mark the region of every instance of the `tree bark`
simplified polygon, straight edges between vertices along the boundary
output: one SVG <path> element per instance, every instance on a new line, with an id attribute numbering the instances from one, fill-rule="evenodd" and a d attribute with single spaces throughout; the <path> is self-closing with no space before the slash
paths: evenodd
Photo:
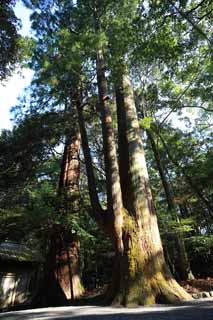
<path id="1" fill-rule="evenodd" d="M 83 291 L 83 287 L 81 283 L 80 274 L 79 238 L 77 234 L 72 232 L 64 223 L 52 225 L 49 248 L 45 269 L 44 287 L 41 293 L 43 297 L 41 303 L 45 305 L 64 305 L 82 295 Z M 80 161 L 79 157 L 80 153 L 80 136 L 77 129 L 74 129 L 66 139 L 62 160 L 58 189 L 58 202 L 59 204 L 56 209 L 56 214 L 66 219 L 68 215 L 79 214 L 79 204 L 80 194 L 79 187 L 80 165 Z"/>
<path id="2" fill-rule="evenodd" d="M 89 191 L 90 199 L 93 211 L 93 215 L 100 226 L 103 227 L 104 221 L 103 222 L 104 211 L 101 206 L 98 198 L 96 182 L 93 169 L 92 159 L 88 140 L 86 128 L 83 113 L 83 109 L 81 105 L 81 101 L 78 97 L 76 100 L 76 105 L 80 130 L 82 145 L 83 152 L 85 161 L 87 175 Z"/>
<path id="3" fill-rule="evenodd" d="M 123 96 L 124 102 L 122 107 L 124 112 L 117 112 L 124 118 L 125 124 L 125 131 L 129 160 L 129 167 L 130 185 L 128 186 L 131 194 L 133 211 L 129 212 L 125 211 L 122 232 L 122 238 L 124 247 L 124 251 L 119 265 L 120 271 L 116 270 L 117 274 L 117 281 L 116 285 L 117 291 L 115 286 L 112 299 L 114 303 L 128 305 L 151 304 L 157 301 L 166 302 L 175 302 L 183 300 L 190 300 L 191 296 L 182 289 L 174 279 L 167 266 L 165 260 L 158 227 L 156 215 L 154 210 L 144 152 L 139 127 L 132 87 L 128 76 L 124 75 L 122 79 Z M 124 120 L 120 119 L 120 123 Z M 118 277 L 119 272 L 121 277 Z"/>
<path id="4" fill-rule="evenodd" d="M 59 232 L 56 236 L 56 268 L 55 272 L 56 280 L 59 284 L 68 300 L 73 300 L 79 297 L 83 292 L 83 287 L 80 278 L 80 262 L 79 251 L 80 245 L 78 237 L 76 233 L 71 231 L 67 227 L 62 225 L 59 229 Z M 59 182 L 58 192 L 61 208 L 59 208 L 60 214 L 68 215 L 79 214 L 79 205 L 80 193 L 79 189 L 80 167 L 80 135 L 77 129 L 67 136 L 64 149 Z"/>
<path id="5" fill-rule="evenodd" d="M 118 143 L 119 165 L 119 169 L 121 186 L 123 203 L 124 206 L 130 213 L 133 212 L 133 195 L 130 187 L 131 181 L 129 163 L 129 154 L 127 146 L 128 145 L 126 133 L 126 124 L 124 116 L 125 108 L 124 99 L 124 95 L 122 89 L 122 87 L 117 85 L 116 90 L 117 117 L 118 127 Z"/>
<path id="6" fill-rule="evenodd" d="M 114 134 L 110 109 L 109 104 L 109 98 L 108 93 L 107 82 L 105 74 L 105 66 L 103 54 L 101 48 L 98 48 L 96 52 L 96 67 L 98 87 L 102 129 L 103 143 L 104 156 L 106 177 L 107 185 L 107 209 L 109 218 L 111 225 L 111 229 L 115 247 L 118 254 L 122 254 L 123 250 L 122 234 L 123 216 L 123 205 L 118 164 Z"/>
<path id="7" fill-rule="evenodd" d="M 157 301 L 174 302 L 185 300 L 190 300 L 191 296 L 186 293 L 177 283 L 172 276 L 165 262 L 161 241 L 156 218 L 154 211 L 144 153 L 140 135 L 138 122 L 131 85 L 129 79 L 125 76 L 122 83 L 123 93 L 123 112 L 120 113 L 120 124 L 124 121 L 123 131 L 126 141 L 120 142 L 120 150 L 126 147 L 128 151 L 128 172 L 129 190 L 131 205 L 131 211 L 123 207 L 123 199 L 128 202 L 124 193 L 122 197 L 122 190 L 125 190 L 124 185 L 121 187 L 120 175 L 122 171 L 118 167 L 115 142 L 109 104 L 109 100 L 105 70 L 105 66 L 102 49 L 99 47 L 96 52 L 96 66 L 103 140 L 105 168 L 107 183 L 107 209 L 103 223 L 108 225 L 108 230 L 116 250 L 116 262 L 114 266 L 112 281 L 107 297 L 109 302 L 125 305 L 151 304 Z M 88 145 L 86 141 L 86 133 L 81 112 L 81 108 L 78 108 L 79 112 L 79 118 L 84 149 L 85 160 L 91 162 L 87 166 L 87 170 L 89 189 L 94 185 L 91 158 Z M 90 191 L 91 202 L 95 205 L 98 200 L 95 194 Z"/>
<path id="8" fill-rule="evenodd" d="M 64 293 L 67 300 L 72 301 L 81 296 L 83 292 L 83 287 L 81 283 L 80 272 L 80 264 L 79 251 L 80 245 L 79 240 L 77 235 L 70 232 L 70 230 L 66 230 L 66 228 L 63 228 L 60 233 L 61 238 L 57 237 L 56 257 L 56 261 L 55 274 L 56 280 Z"/>
<path id="9" fill-rule="evenodd" d="M 50 233 L 49 246 L 44 268 L 44 277 L 39 290 L 38 295 L 35 300 L 36 305 L 44 307 L 49 306 L 57 306 L 64 305 L 67 303 L 67 299 L 65 294 L 63 290 L 59 284 L 56 278 L 56 270 L 57 268 L 56 257 L 58 249 L 57 248 L 57 237 L 58 231 L 55 226 L 49 231 Z"/>

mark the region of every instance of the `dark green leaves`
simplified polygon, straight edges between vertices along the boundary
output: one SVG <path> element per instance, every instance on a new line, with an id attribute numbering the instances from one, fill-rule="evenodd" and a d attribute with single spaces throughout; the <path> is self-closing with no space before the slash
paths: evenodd
<path id="1" fill-rule="evenodd" d="M 19 46 L 20 48 L 19 40 L 20 36 L 18 34 L 18 30 L 20 26 L 20 22 L 15 15 L 12 7 L 15 3 L 15 1 L 2 0 L 0 4 L 0 81 L 6 79 L 11 73 L 15 65 L 19 58 Z"/>

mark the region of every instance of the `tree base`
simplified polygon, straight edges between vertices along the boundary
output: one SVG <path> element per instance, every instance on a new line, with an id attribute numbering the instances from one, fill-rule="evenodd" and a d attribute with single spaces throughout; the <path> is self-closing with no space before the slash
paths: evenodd
<path id="1" fill-rule="evenodd" d="M 192 300 L 191 295 L 186 292 L 176 281 L 173 277 L 165 261 L 162 247 L 158 246 L 158 251 L 150 245 L 147 240 L 142 237 L 140 232 L 134 223 L 129 223 L 123 234 L 124 251 L 122 255 L 118 253 L 115 259 L 112 281 L 106 295 L 106 299 L 108 304 L 125 306 L 130 307 L 141 305 L 150 305 L 158 303 L 173 304 L 182 302 Z"/>
<path id="2" fill-rule="evenodd" d="M 127 290 L 115 292 L 115 288 L 109 287 L 109 288 L 106 294 L 105 299 L 106 304 L 115 306 L 136 307 L 140 305 L 146 306 L 144 305 L 163 304 L 179 304 L 180 302 L 193 300 L 192 296 L 185 291 L 174 279 L 168 280 L 163 279 L 163 277 L 156 277 L 156 283 L 151 285 L 140 285 L 139 283 L 132 286 Z"/>

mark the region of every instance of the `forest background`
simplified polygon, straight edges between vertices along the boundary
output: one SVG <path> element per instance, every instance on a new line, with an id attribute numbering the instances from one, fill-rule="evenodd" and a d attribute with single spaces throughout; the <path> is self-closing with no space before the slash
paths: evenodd
<path id="1" fill-rule="evenodd" d="M 3 1 L 0 8 L 2 13 L 0 71 L 1 80 L 8 79 L 16 66 L 28 67 L 34 71 L 33 80 L 18 105 L 13 107 L 14 127 L 10 130 L 2 130 L 0 140 L 0 181 L 1 241 L 17 241 L 39 250 L 45 259 L 42 293 L 46 300 L 41 303 L 63 303 L 64 299 L 74 299 L 81 295 L 85 287 L 101 286 L 111 283 L 106 293 L 106 301 L 128 305 L 188 299 L 188 295 L 178 286 L 174 279 L 183 280 L 212 275 L 212 217 L 213 213 L 212 194 L 213 157 L 212 150 L 212 1 L 143 1 L 42 1 L 27 1 L 22 1 L 32 12 L 31 18 L 33 37 L 21 37 L 18 33 L 19 23 L 13 11 L 14 1 Z M 155 213 L 156 211 L 164 252 L 162 252 Z M 178 128 L 172 117 L 179 120 L 182 125 Z M 50 297 L 45 291 L 53 286 Z M 122 275 L 116 278 L 110 273 Z M 116 261 L 113 268 L 112 255 Z M 57 282 L 62 290 L 58 291 Z M 189 116 L 195 109 L 194 116 Z"/>

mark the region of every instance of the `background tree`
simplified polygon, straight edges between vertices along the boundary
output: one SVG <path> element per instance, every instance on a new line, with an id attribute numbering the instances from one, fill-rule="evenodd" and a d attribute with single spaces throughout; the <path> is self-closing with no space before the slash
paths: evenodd
<path id="1" fill-rule="evenodd" d="M 0 6 L 0 81 L 5 80 L 11 73 L 14 69 L 15 65 L 19 58 L 20 46 L 20 36 L 18 33 L 20 26 L 20 22 L 15 15 L 13 8 L 15 1 L 7 0 L 2 0 Z"/>

